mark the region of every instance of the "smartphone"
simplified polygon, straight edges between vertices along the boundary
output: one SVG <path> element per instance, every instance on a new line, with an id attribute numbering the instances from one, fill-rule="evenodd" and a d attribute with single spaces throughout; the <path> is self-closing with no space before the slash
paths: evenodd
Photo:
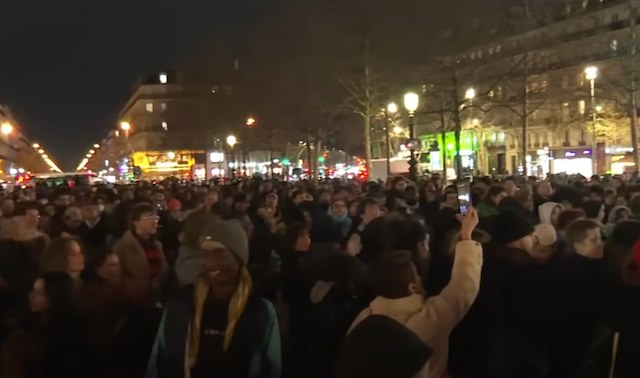
<path id="1" fill-rule="evenodd" d="M 471 204 L 471 199 L 470 194 L 471 196 L 470 183 L 465 180 L 457 183 L 457 189 L 459 205 L 459 212 L 463 215 L 467 213 Z"/>

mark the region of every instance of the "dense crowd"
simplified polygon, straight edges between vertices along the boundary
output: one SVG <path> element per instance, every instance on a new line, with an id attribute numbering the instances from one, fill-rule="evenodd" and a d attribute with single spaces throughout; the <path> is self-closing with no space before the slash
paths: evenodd
<path id="1" fill-rule="evenodd" d="M 413 184 L 400 176 L 382 184 L 337 180 L 293 183 L 258 179 L 202 184 L 169 180 L 160 183 L 20 188 L 2 194 L 0 228 L 0 378 L 82 377 L 223 378 L 410 378 L 563 378 L 640 378 L 640 188 L 631 177 L 555 177 L 542 181 L 526 177 L 474 178 L 470 185 L 472 207 L 461 215 L 458 189 L 435 176 Z"/>

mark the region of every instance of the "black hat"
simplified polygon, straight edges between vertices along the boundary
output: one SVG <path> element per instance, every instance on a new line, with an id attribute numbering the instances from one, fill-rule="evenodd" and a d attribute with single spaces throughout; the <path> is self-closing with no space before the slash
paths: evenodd
<path id="1" fill-rule="evenodd" d="M 518 240 L 528 235 L 533 234 L 535 230 L 533 224 L 529 219 L 519 212 L 508 209 L 502 209 L 499 214 L 495 215 L 492 220 L 492 240 L 499 245 L 504 245 Z"/>
<path id="2" fill-rule="evenodd" d="M 609 239 L 608 238 L 608 242 L 612 244 L 621 246 L 630 249 L 640 238 L 640 221 L 634 220 L 627 220 L 619 223 L 615 226 Z"/>
<path id="3" fill-rule="evenodd" d="M 417 335 L 400 323 L 391 318 L 380 315 L 371 315 L 358 324 L 346 338 L 341 348 L 336 365 L 335 378 L 409 378 L 418 374 L 432 355 L 432 351 Z"/>

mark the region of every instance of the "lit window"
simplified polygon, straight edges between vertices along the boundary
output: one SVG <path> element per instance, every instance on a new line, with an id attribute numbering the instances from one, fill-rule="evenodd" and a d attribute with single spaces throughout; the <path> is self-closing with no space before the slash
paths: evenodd
<path id="1" fill-rule="evenodd" d="M 162 123 L 162 127 L 164 131 L 168 131 L 168 123 L 164 121 Z"/>
<path id="2" fill-rule="evenodd" d="M 583 115 L 585 114 L 586 104 L 584 100 L 580 100 L 578 104 L 579 112 L 582 116 Z"/>
<path id="3" fill-rule="evenodd" d="M 501 45 L 497 45 L 499 46 L 496 46 L 495 51 L 497 53 L 499 53 L 501 50 Z"/>
<path id="4" fill-rule="evenodd" d="M 481 59 L 482 57 L 482 51 L 480 50 L 477 55 L 478 55 L 478 59 Z"/>
<path id="5" fill-rule="evenodd" d="M 167 109 L 167 104 L 165 103 L 161 103 L 161 109 L 164 111 L 168 110 Z"/>
<path id="6" fill-rule="evenodd" d="M 615 39 L 611 41 L 610 46 L 611 50 L 613 51 L 617 51 L 618 49 L 618 43 L 617 39 Z"/>
<path id="7" fill-rule="evenodd" d="M 161 84 L 167 84 L 168 80 L 168 77 L 166 73 L 161 73 L 159 76 L 159 80 Z"/>
<path id="8" fill-rule="evenodd" d="M 475 53 L 472 52 L 470 55 L 470 59 L 473 60 L 475 59 Z"/>
<path id="9" fill-rule="evenodd" d="M 153 103 L 147 103 L 146 106 L 146 111 L 152 113 L 154 109 L 153 108 Z"/>

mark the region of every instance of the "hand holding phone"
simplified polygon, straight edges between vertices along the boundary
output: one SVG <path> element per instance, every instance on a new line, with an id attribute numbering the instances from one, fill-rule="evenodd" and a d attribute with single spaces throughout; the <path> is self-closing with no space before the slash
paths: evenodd
<path id="1" fill-rule="evenodd" d="M 470 188 L 470 184 L 468 181 L 464 180 L 457 183 L 457 189 L 459 205 L 459 210 L 460 214 L 467 214 L 471 205 Z"/>

